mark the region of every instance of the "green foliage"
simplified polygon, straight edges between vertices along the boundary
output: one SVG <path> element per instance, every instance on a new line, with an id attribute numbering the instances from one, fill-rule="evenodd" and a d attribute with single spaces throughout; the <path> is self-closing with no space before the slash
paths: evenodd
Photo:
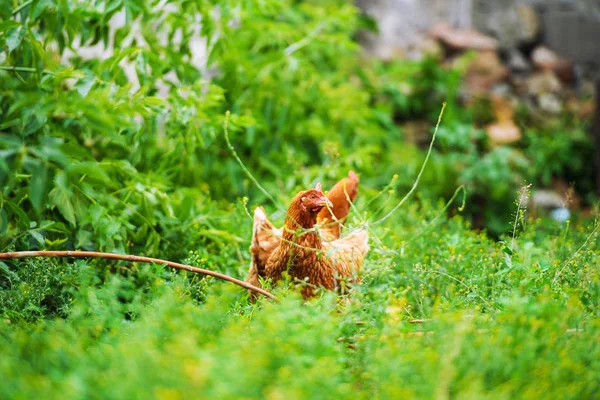
<path id="1" fill-rule="evenodd" d="M 531 129 L 526 132 L 525 139 L 526 143 L 525 152 L 531 160 L 530 170 L 528 174 L 532 179 L 543 185 L 549 185 L 553 178 L 561 178 L 570 184 L 589 201 L 593 203 L 594 195 L 594 169 L 595 159 L 593 143 L 587 124 L 583 124 L 579 121 L 564 121 L 560 123 L 555 123 L 550 126 L 540 130 Z"/>
<path id="2" fill-rule="evenodd" d="M 6 13 L 0 36 L 9 49 L 6 64 L 18 66 L 19 70 L 2 69 L 0 108 L 5 135 L 0 136 L 2 200 L 0 204 L 3 220 L 0 247 L 38 248 L 53 244 L 86 249 L 147 252 L 172 251 L 168 243 L 185 237 L 184 250 L 207 244 L 183 233 L 196 222 L 209 191 L 212 198 L 253 193 L 243 172 L 224 150 L 221 121 L 227 108 L 232 110 L 230 125 L 235 146 L 254 172 L 268 180 L 279 179 L 278 194 L 298 187 L 305 164 L 336 165 L 329 178 L 350 167 L 372 166 L 380 147 L 374 145 L 387 135 L 369 109 L 369 94 L 359 82 L 345 79 L 358 62 L 358 45 L 350 38 L 360 24 L 356 8 L 339 2 L 293 6 L 276 2 L 243 2 L 231 8 L 204 2 L 174 2 L 165 16 L 160 2 L 100 2 L 92 4 L 37 1 L 13 15 Z M 103 44 L 112 50 L 104 59 L 83 57 L 75 52 L 79 47 Z M 208 40 L 208 64 L 203 68 L 193 57 L 191 47 Z M 125 27 L 108 26 L 118 11 L 125 13 Z M 218 68 L 219 74 L 210 84 L 200 78 L 211 68 Z M 10 45 L 14 31 L 24 35 L 18 46 Z M 355 155 L 349 150 L 363 147 L 364 151 Z M 135 74 L 127 73 L 127 65 L 134 66 Z M 15 235 L 33 231 L 16 241 Z M 132 23 L 139 32 L 126 31 Z M 205 223 L 207 232 L 214 228 Z M 150 28 L 160 23 L 160 30 Z"/>
<path id="3" fill-rule="evenodd" d="M 0 286 L 0 307 L 3 311 L 3 316 L 11 320 L 20 321 L 34 321 L 45 316 L 67 316 L 71 300 L 70 291 L 72 287 L 77 285 L 78 268 L 73 265 L 65 265 L 54 260 L 43 259 L 30 262 L 19 262 L 9 266 L 3 262 L 0 266 L 1 275 Z"/>
<path id="4" fill-rule="evenodd" d="M 517 236 L 510 266 L 501 247 L 483 235 L 472 232 L 462 218 L 439 218 L 440 206 L 429 204 L 419 207 L 413 204 L 395 217 L 396 228 L 374 229 L 374 249 L 361 282 L 345 301 L 330 293 L 305 304 L 293 293 L 277 292 L 283 302 L 260 301 L 255 305 L 247 305 L 239 288 L 210 282 L 148 265 L 117 273 L 103 270 L 100 264 L 79 261 L 66 270 L 63 261 L 43 261 L 50 267 L 70 272 L 71 278 L 58 278 L 65 289 L 72 284 L 68 309 L 58 319 L 47 309 L 47 319 L 23 319 L 5 312 L 0 328 L 0 346 L 3 350 L 0 373 L 7 378 L 0 388 L 1 397 L 29 397 L 52 392 L 77 397 L 185 397 L 197 393 L 216 398 L 285 396 L 360 398 L 409 396 L 422 397 L 457 396 L 516 397 L 536 398 L 545 391 L 571 398 L 590 397 L 597 391 L 600 348 L 597 343 L 600 290 L 600 281 L 595 263 L 599 250 L 594 240 L 563 268 L 589 234 L 590 229 L 567 229 L 549 222 L 537 221 Z M 186 262 L 213 268 L 231 257 L 193 253 Z M 43 263 L 26 260 L 17 268 L 8 266 L 21 280 L 32 280 L 31 268 Z M 2 309 L 23 312 L 21 307 L 5 301 Z M 415 317 L 432 320 L 419 325 L 407 322 Z M 3 299 L 18 295 L 13 289 Z M 198 304 L 197 289 L 203 293 Z"/>
<path id="5" fill-rule="evenodd" d="M 313 1 L 118 1 L 75 2 L 64 0 L 0 1 L 0 216 L 0 250 L 73 249 L 124 252 L 166 258 L 240 277 L 246 273 L 251 225 L 241 195 L 265 206 L 276 222 L 284 217 L 280 209 L 297 189 L 321 180 L 326 188 L 354 167 L 361 177 L 361 190 L 349 227 L 383 216 L 413 184 L 425 155 L 416 145 L 407 145 L 400 123 L 416 119 L 435 124 L 442 101 L 449 105 L 418 195 L 384 223 L 371 227 L 371 248 L 361 281 L 346 297 L 327 292 L 305 304 L 292 286 L 274 288 L 282 302 L 249 304 L 243 289 L 202 276 L 152 265 L 101 260 L 34 259 L 0 262 L 0 398 L 64 397 L 73 398 L 254 398 L 539 397 L 550 392 L 561 398 L 591 398 L 599 391 L 600 349 L 597 339 L 600 297 L 596 224 L 531 221 L 513 203 L 522 180 L 546 183 L 554 175 L 583 176 L 585 164 L 571 162 L 569 155 L 590 145 L 575 120 L 550 128 L 520 120 L 529 129 L 525 142 L 513 147 L 491 147 L 482 130 L 473 127 L 490 121 L 485 104 L 459 108 L 459 85 L 467 57 L 449 69 L 433 58 L 418 62 L 378 63 L 363 58 L 354 37 L 365 21 L 354 6 L 343 0 Z M 222 127 L 227 109 L 232 145 L 279 204 L 268 204 L 227 149 Z M 450 198 L 460 184 L 468 191 L 464 216 L 455 201 L 446 205 L 438 198 Z M 501 243 L 471 229 L 480 214 Z M 102 57 L 86 55 L 85 47 L 108 49 Z M 197 59 L 200 43 L 206 43 L 206 60 Z M 569 128 L 559 143 L 549 140 Z M 416 318 L 431 320 L 421 325 L 408 322 Z"/>

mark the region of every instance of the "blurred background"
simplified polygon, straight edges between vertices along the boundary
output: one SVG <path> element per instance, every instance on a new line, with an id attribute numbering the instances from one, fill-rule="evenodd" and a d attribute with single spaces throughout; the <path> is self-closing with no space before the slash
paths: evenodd
<path id="1" fill-rule="evenodd" d="M 582 212 L 593 203 L 600 188 L 597 151 L 600 120 L 593 101 L 600 96 L 599 78 L 600 47 L 596 42 L 600 35 L 600 1 L 553 0 L 547 1 L 525 0 L 488 1 L 484 0 L 419 0 L 376 1 L 357 1 L 357 6 L 374 21 L 378 30 L 360 33 L 360 41 L 368 55 L 392 64 L 401 60 L 436 61 L 445 72 L 455 71 L 460 77 L 456 87 L 446 82 L 432 88 L 444 87 L 451 107 L 451 115 L 442 128 L 442 138 L 435 148 L 441 152 L 434 162 L 439 165 L 448 162 L 447 169 L 439 174 L 433 186 L 442 188 L 444 180 L 466 184 L 475 203 L 469 206 L 476 227 L 486 226 L 494 233 L 499 233 L 508 208 L 501 205 L 511 197 L 509 187 L 521 181 L 531 183 L 533 190 L 532 204 L 534 208 L 552 210 L 551 215 L 560 220 L 569 217 L 568 207 Z M 405 141 L 423 147 L 430 140 L 430 125 L 420 116 L 408 117 L 400 113 L 395 114 Z M 469 144 L 479 143 L 477 155 L 470 160 L 450 154 L 466 149 Z"/>

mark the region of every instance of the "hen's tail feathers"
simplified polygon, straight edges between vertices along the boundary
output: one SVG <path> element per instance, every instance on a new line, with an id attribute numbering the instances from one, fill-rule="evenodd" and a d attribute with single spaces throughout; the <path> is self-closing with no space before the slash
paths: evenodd
<path id="1" fill-rule="evenodd" d="M 364 229 L 359 229 L 340 240 L 347 241 L 348 244 L 356 250 L 361 257 L 365 257 L 368 252 L 370 248 L 368 241 L 368 231 Z"/>
<path id="2" fill-rule="evenodd" d="M 320 211 L 317 218 L 317 222 L 324 227 L 321 230 L 321 235 L 330 239 L 338 239 L 344 224 L 350 208 L 350 203 L 354 201 L 358 192 L 359 177 L 354 171 L 350 171 L 347 176 L 335 184 L 327 195 L 328 199 L 332 202 L 333 206 L 331 209 L 325 208 Z"/>
<path id="3" fill-rule="evenodd" d="M 364 229 L 360 229 L 350 234 L 344 239 L 348 239 L 352 244 L 354 250 L 352 266 L 354 277 L 363 267 L 364 263 L 364 259 L 368 252 L 370 248 L 368 240 L 369 236 L 368 231 Z"/>
<path id="4" fill-rule="evenodd" d="M 257 207 L 254 212 L 254 221 L 253 230 L 250 248 L 251 258 L 248 275 L 245 281 L 257 287 L 261 287 L 259 277 L 265 277 L 265 272 L 266 262 L 273 251 L 280 244 L 281 229 L 276 229 L 268 219 L 264 210 L 262 207 Z"/>
<path id="5" fill-rule="evenodd" d="M 368 238 L 368 232 L 363 229 L 359 229 L 352 232 L 348 235 L 340 239 L 330 242 L 323 243 L 324 248 L 327 252 L 328 257 L 332 260 L 335 268 L 335 272 L 338 276 L 345 277 L 356 277 L 357 273 L 362 269 L 365 257 L 369 249 Z"/>

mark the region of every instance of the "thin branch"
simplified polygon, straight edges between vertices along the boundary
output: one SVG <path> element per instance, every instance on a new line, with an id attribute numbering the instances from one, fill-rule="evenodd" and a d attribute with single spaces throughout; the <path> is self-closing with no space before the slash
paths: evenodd
<path id="1" fill-rule="evenodd" d="M 12 11 L 12 15 L 16 15 L 17 14 L 24 9 L 29 6 L 33 3 L 33 0 L 27 0 L 22 4 Z"/>
<path id="2" fill-rule="evenodd" d="M 397 209 L 401 207 L 404 202 L 409 198 L 416 189 L 427 164 L 433 148 L 438 129 L 442 119 L 444 111 L 446 107 L 445 101 L 442 106 L 434 132 L 429 147 L 427 154 L 415 181 L 411 189 L 390 212 L 380 219 L 372 223 L 372 225 L 377 225 L 383 222 L 391 216 Z"/>
<path id="3" fill-rule="evenodd" d="M 432 321 L 431 319 L 414 319 L 407 321 L 412 324 L 419 324 L 426 323 Z"/>
<path id="4" fill-rule="evenodd" d="M 432 269 L 430 270 L 425 270 L 425 272 L 430 272 L 439 274 L 451 279 L 462 285 L 470 291 L 473 292 L 473 289 L 468 285 L 456 278 L 444 272 L 438 270 L 434 270 Z M 480 295 L 477 292 L 476 295 L 491 309 L 493 309 L 492 305 L 484 298 Z"/>
<path id="5" fill-rule="evenodd" d="M 398 174 L 394 174 L 390 182 L 365 204 L 361 212 L 367 210 L 371 204 L 372 204 L 380 197 L 385 193 L 389 191 L 395 183 L 398 178 Z"/>
<path id="6" fill-rule="evenodd" d="M 556 272 L 556 273 L 551 283 L 555 283 L 563 272 L 569 265 L 572 260 L 576 258 L 579 254 L 587 245 L 590 239 L 594 236 L 600 225 L 600 221 L 596 221 L 593 231 L 589 234 L 585 241 L 573 255 L 567 260 L 563 263 L 560 270 Z"/>
<path id="7" fill-rule="evenodd" d="M 277 300 L 277 298 L 272 294 L 247 282 L 242 281 L 224 274 L 183 264 L 160 259 L 133 255 L 85 251 L 23 251 L 21 252 L 12 252 L 0 253 L 0 259 L 9 259 L 35 257 L 63 257 L 86 258 L 99 258 L 121 260 L 133 262 L 138 262 L 159 264 L 163 264 L 175 269 L 185 270 L 210 276 L 233 283 L 237 285 L 261 294 L 272 299 Z"/>
<path id="8" fill-rule="evenodd" d="M 0 70 L 3 70 L 17 73 L 18 72 L 33 73 L 38 72 L 38 70 L 34 68 L 29 67 L 7 66 L 0 66 Z M 40 71 L 45 74 L 52 75 L 56 75 L 56 73 L 55 72 L 44 69 L 44 70 Z"/>
<path id="9" fill-rule="evenodd" d="M 238 155 L 235 149 L 231 143 L 229 138 L 228 129 L 228 125 L 230 114 L 228 110 L 225 115 L 224 126 L 224 133 L 227 145 L 232 154 L 238 163 L 246 174 L 257 187 L 280 209 L 283 209 L 280 205 L 264 188 L 252 174 L 245 165 Z"/>
<path id="10" fill-rule="evenodd" d="M 405 245 L 410 243 L 414 240 L 420 237 L 429 231 L 433 227 L 434 227 L 438 219 L 442 217 L 457 197 L 462 190 L 463 194 L 462 203 L 460 207 L 458 207 L 459 212 L 463 211 L 465 206 L 467 192 L 465 186 L 461 184 L 455 191 L 452 197 L 448 201 L 437 216 L 420 232 L 417 234 L 412 234 L 410 238 L 405 243 Z"/>
<path id="11" fill-rule="evenodd" d="M 284 55 L 289 56 L 298 50 L 308 45 L 313 40 L 318 36 L 321 31 L 325 26 L 325 25 L 322 21 L 319 25 L 304 38 L 299 41 L 292 44 L 285 49 L 284 50 Z"/>

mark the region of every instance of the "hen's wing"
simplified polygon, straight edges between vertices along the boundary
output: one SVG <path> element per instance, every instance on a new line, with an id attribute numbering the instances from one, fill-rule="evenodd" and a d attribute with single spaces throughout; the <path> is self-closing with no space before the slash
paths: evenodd
<path id="1" fill-rule="evenodd" d="M 363 229 L 359 229 L 340 239 L 329 242 L 324 242 L 323 247 L 326 252 L 326 256 L 330 259 L 335 269 L 335 273 L 339 276 L 348 277 L 353 277 L 362 269 L 364 258 L 369 249 L 368 238 L 368 232 Z"/>
<path id="2" fill-rule="evenodd" d="M 256 207 L 254 214 L 254 218 L 253 233 L 250 246 L 251 260 L 248 276 L 245 280 L 255 286 L 260 287 L 259 277 L 265 277 L 265 268 L 268 258 L 279 244 L 281 240 L 282 230 L 276 229 L 268 219 L 264 210 L 262 207 Z"/>
<path id="3" fill-rule="evenodd" d="M 354 171 L 350 171 L 347 176 L 335 184 L 326 196 L 333 204 L 331 211 L 327 208 L 323 208 L 319 213 L 317 217 L 317 223 L 323 226 L 320 231 L 321 236 L 329 240 L 338 239 L 350 208 L 350 204 L 356 197 L 358 190 L 359 179 L 357 175 Z"/>

